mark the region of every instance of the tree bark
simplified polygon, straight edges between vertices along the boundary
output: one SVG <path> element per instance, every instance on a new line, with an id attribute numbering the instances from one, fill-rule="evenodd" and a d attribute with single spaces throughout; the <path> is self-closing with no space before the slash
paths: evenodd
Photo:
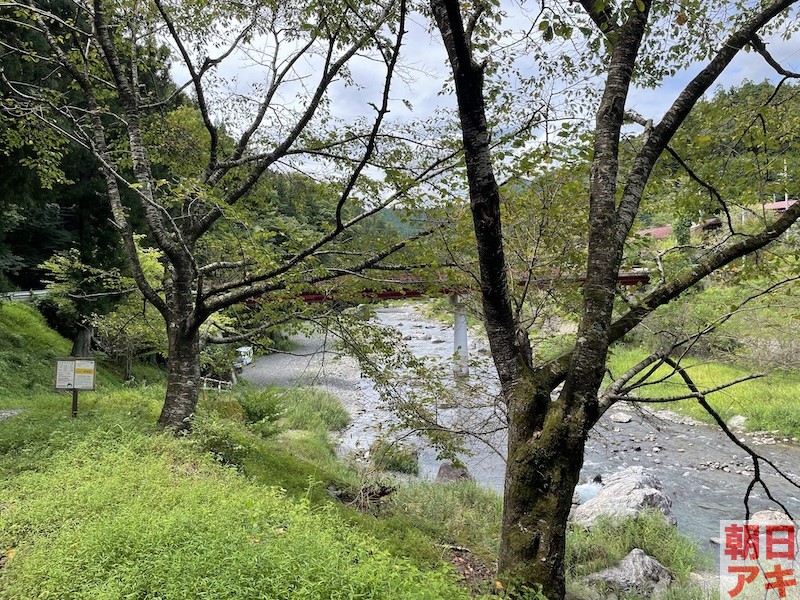
<path id="1" fill-rule="evenodd" d="M 585 440 L 601 413 L 597 394 L 603 380 L 609 345 L 639 324 L 645 316 L 734 259 L 765 246 L 800 217 L 800 204 L 756 235 L 726 244 L 671 281 L 657 287 L 616 321 L 613 312 L 617 281 L 626 241 L 653 166 L 699 98 L 756 32 L 796 0 L 772 0 L 738 29 L 680 95 L 660 123 L 653 128 L 625 178 L 620 177 L 619 146 L 629 90 L 650 15 L 652 0 L 626 4 L 625 10 L 588 1 L 580 3 L 607 38 L 609 54 L 602 97 L 597 110 L 589 194 L 588 255 L 583 307 L 574 347 L 559 358 L 543 365 L 534 365 L 515 335 L 516 325 L 510 307 L 500 214 L 500 194 L 493 170 L 483 86 L 484 68 L 474 57 L 471 38 L 475 22 L 465 27 L 459 0 L 429 0 L 453 71 L 480 268 L 484 321 L 508 410 L 508 453 L 498 578 L 515 594 L 539 587 L 549 600 L 561 600 L 565 597 L 564 563 L 567 520 L 583 460 Z M 556 401 L 551 400 L 550 393 L 561 382 L 565 383 Z M 480 18 L 480 9 L 471 18 Z"/>
<path id="2" fill-rule="evenodd" d="M 565 557 L 567 523 L 575 487 L 578 483 L 584 455 L 585 429 L 580 415 L 567 415 L 564 401 L 550 402 L 550 384 L 538 382 L 529 370 L 528 375 L 521 378 L 509 400 L 509 435 L 498 577 L 512 590 L 540 588 L 549 600 L 562 599 L 565 593 L 564 561 Z M 541 412 L 534 407 L 549 403 L 547 415 L 541 423 Z"/>
<path id="3" fill-rule="evenodd" d="M 168 343 L 169 353 L 167 363 L 168 375 L 165 401 L 158 422 L 162 426 L 170 428 L 177 433 L 190 431 L 198 397 L 200 374 L 200 337 L 197 329 L 173 321 L 168 328 Z"/>
<path id="4" fill-rule="evenodd" d="M 78 325 L 78 328 L 74 338 L 71 352 L 71 356 L 78 357 L 84 357 L 89 356 L 93 334 L 93 329 L 85 325 Z"/>

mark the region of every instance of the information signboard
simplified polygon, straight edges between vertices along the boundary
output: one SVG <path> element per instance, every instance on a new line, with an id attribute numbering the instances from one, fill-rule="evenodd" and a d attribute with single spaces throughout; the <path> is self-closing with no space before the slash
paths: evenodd
<path id="1" fill-rule="evenodd" d="M 70 357 L 56 359 L 56 370 L 55 389 L 60 390 L 95 390 L 95 360 L 91 359 Z"/>

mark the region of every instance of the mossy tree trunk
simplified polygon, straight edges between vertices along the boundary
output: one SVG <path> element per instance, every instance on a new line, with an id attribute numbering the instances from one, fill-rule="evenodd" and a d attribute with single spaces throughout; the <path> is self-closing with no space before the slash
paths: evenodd
<path id="1" fill-rule="evenodd" d="M 504 504 L 499 562 L 500 578 L 513 587 L 531 588 L 539 586 L 548 599 L 562 598 L 565 593 L 564 567 L 567 523 L 574 491 L 583 463 L 585 439 L 585 428 L 578 420 L 566 418 L 562 411 L 563 403 L 559 401 L 553 402 L 547 418 L 541 423 L 531 401 L 538 393 L 549 398 L 547 387 L 537 390 L 524 385 L 519 397 L 512 393 L 510 400 L 508 457 L 504 494 Z"/>

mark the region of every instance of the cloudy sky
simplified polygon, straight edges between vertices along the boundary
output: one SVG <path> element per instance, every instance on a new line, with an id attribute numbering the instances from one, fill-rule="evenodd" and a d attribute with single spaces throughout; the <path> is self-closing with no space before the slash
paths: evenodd
<path id="1" fill-rule="evenodd" d="M 440 93 L 448 79 L 448 70 L 445 53 L 437 32 L 420 14 L 412 14 L 407 24 L 404 45 L 404 63 L 403 78 L 393 82 L 390 119 L 402 122 L 429 117 L 438 108 L 453 109 L 455 102 L 453 97 Z M 350 68 L 356 85 L 347 86 L 338 81 L 330 90 L 331 111 L 346 121 L 375 113 L 369 105 L 379 103 L 381 87 L 384 77 L 384 65 L 379 61 L 362 58 L 351 61 Z M 258 98 L 260 85 L 265 81 L 266 70 L 247 57 L 234 55 L 217 72 L 218 80 L 228 89 L 216 95 L 218 111 L 227 113 L 228 122 L 238 124 L 244 120 L 244 112 L 239 115 L 233 112 L 235 96 Z M 680 91 L 703 64 L 698 63 L 686 66 L 657 89 L 633 89 L 628 100 L 628 108 L 656 121 L 661 117 Z M 767 79 L 777 80 L 777 76 L 759 54 L 752 52 L 741 52 L 712 90 L 719 86 L 730 87 L 748 79 L 755 81 Z M 305 73 L 288 86 L 280 99 L 287 118 L 276 113 L 275 122 L 290 123 L 289 110 L 302 104 L 303 85 L 314 81 L 318 69 L 313 60 L 298 63 L 298 69 L 305 69 Z M 787 41 L 779 39 L 766 40 L 774 57 L 787 68 L 800 70 L 800 35 Z M 182 70 L 176 67 L 174 74 L 178 80 L 183 79 Z M 520 18 L 517 30 L 530 25 Z"/>
<path id="2" fill-rule="evenodd" d="M 425 116 L 432 113 L 436 107 L 454 107 L 454 98 L 439 94 L 448 76 L 445 52 L 436 30 L 431 33 L 429 25 L 421 16 L 410 18 L 405 41 L 406 63 L 417 69 L 411 82 L 396 82 L 393 86 L 393 117 L 402 119 Z M 663 115 L 680 91 L 706 63 L 698 63 L 684 66 L 675 76 L 664 81 L 662 86 L 657 89 L 632 89 L 627 107 L 656 121 Z M 711 89 L 710 94 L 719 86 L 727 88 L 749 80 L 758 82 L 768 79 L 775 81 L 780 79 L 759 54 L 752 52 L 741 52 Z M 777 37 L 765 40 L 772 55 L 787 69 L 800 71 L 800 34 L 792 39 L 784 40 Z M 333 97 L 334 103 L 353 115 L 362 114 L 364 104 L 359 101 L 370 92 L 369 85 L 360 91 L 342 87 L 335 88 Z M 377 83 L 381 81 L 381 74 L 374 62 L 362 61 L 353 65 L 354 74 L 358 80 Z M 412 114 L 399 102 L 401 98 L 409 99 L 414 109 Z"/>

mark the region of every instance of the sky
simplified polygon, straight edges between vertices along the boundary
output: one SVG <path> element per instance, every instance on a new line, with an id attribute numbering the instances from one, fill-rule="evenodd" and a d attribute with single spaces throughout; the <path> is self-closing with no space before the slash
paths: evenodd
<path id="1" fill-rule="evenodd" d="M 402 123 L 431 116 L 436 109 L 446 108 L 452 111 L 456 100 L 450 95 L 441 93 L 449 75 L 445 52 L 436 30 L 419 13 L 409 16 L 403 52 L 403 79 L 398 79 L 393 83 L 390 119 Z M 381 86 L 384 76 L 384 65 L 378 61 L 358 57 L 349 65 L 357 85 L 347 87 L 340 81 L 330 87 L 331 110 L 346 122 L 375 114 L 369 103 L 379 103 Z M 666 81 L 657 89 L 633 89 L 629 95 L 628 108 L 657 122 L 677 96 L 680 91 L 704 65 L 699 63 L 688 65 Z M 737 85 L 748 79 L 759 82 L 765 79 L 778 80 L 777 75 L 756 52 L 741 52 L 712 89 Z M 217 73 L 220 80 L 236 80 L 228 86 L 228 91 L 246 94 L 264 78 L 264 69 L 256 66 L 245 67 L 248 61 L 242 56 L 232 56 L 230 61 L 222 65 Z M 800 34 L 791 40 L 765 39 L 773 56 L 787 68 L 800 70 Z M 293 108 L 301 94 L 301 80 L 287 86 L 282 100 L 285 109 Z M 229 110 L 234 103 L 224 93 L 218 97 L 218 110 Z M 301 65 L 310 82 L 319 67 L 310 61 Z M 276 116 L 275 122 L 291 122 L 287 116 Z M 178 80 L 184 77 L 177 67 L 173 72 Z"/>
<path id="2" fill-rule="evenodd" d="M 436 30 L 432 31 L 422 17 L 411 17 L 405 41 L 406 63 L 420 70 L 410 86 L 398 81 L 393 88 L 393 118 L 410 119 L 431 114 L 437 108 L 455 106 L 455 98 L 440 93 L 449 75 L 445 52 Z M 658 122 L 686 84 L 704 67 L 704 62 L 684 66 L 674 77 L 667 78 L 658 89 L 632 89 L 628 99 L 627 107 L 644 116 Z M 739 53 L 708 93 L 712 94 L 720 86 L 726 88 L 738 85 L 747 80 L 758 82 L 768 79 L 777 82 L 780 78 L 757 52 L 744 52 Z M 783 40 L 778 37 L 764 39 L 770 52 L 785 68 L 800 71 L 800 34 L 788 40 Z M 366 89 L 357 94 L 352 88 L 336 87 L 332 97 L 335 104 L 344 108 L 344 113 L 353 117 L 363 114 L 359 96 L 368 94 Z M 374 63 L 364 61 L 354 66 L 354 74 L 363 81 L 378 81 L 382 78 Z M 408 98 L 413 106 L 413 113 L 404 107 L 399 98 Z"/>
<path id="3" fill-rule="evenodd" d="M 629 98 L 628 107 L 653 118 L 664 114 L 672 102 L 695 74 L 703 68 L 703 62 L 686 67 L 674 77 L 667 79 L 659 89 L 653 90 L 633 89 Z M 718 87 L 728 88 L 742 83 L 747 80 L 758 82 L 765 80 L 777 81 L 781 79 L 757 52 L 740 52 L 729 67 L 722 74 L 715 85 L 710 89 L 711 94 Z M 800 71 L 800 36 L 787 40 L 776 38 L 765 40 L 772 55 L 785 69 Z"/>

